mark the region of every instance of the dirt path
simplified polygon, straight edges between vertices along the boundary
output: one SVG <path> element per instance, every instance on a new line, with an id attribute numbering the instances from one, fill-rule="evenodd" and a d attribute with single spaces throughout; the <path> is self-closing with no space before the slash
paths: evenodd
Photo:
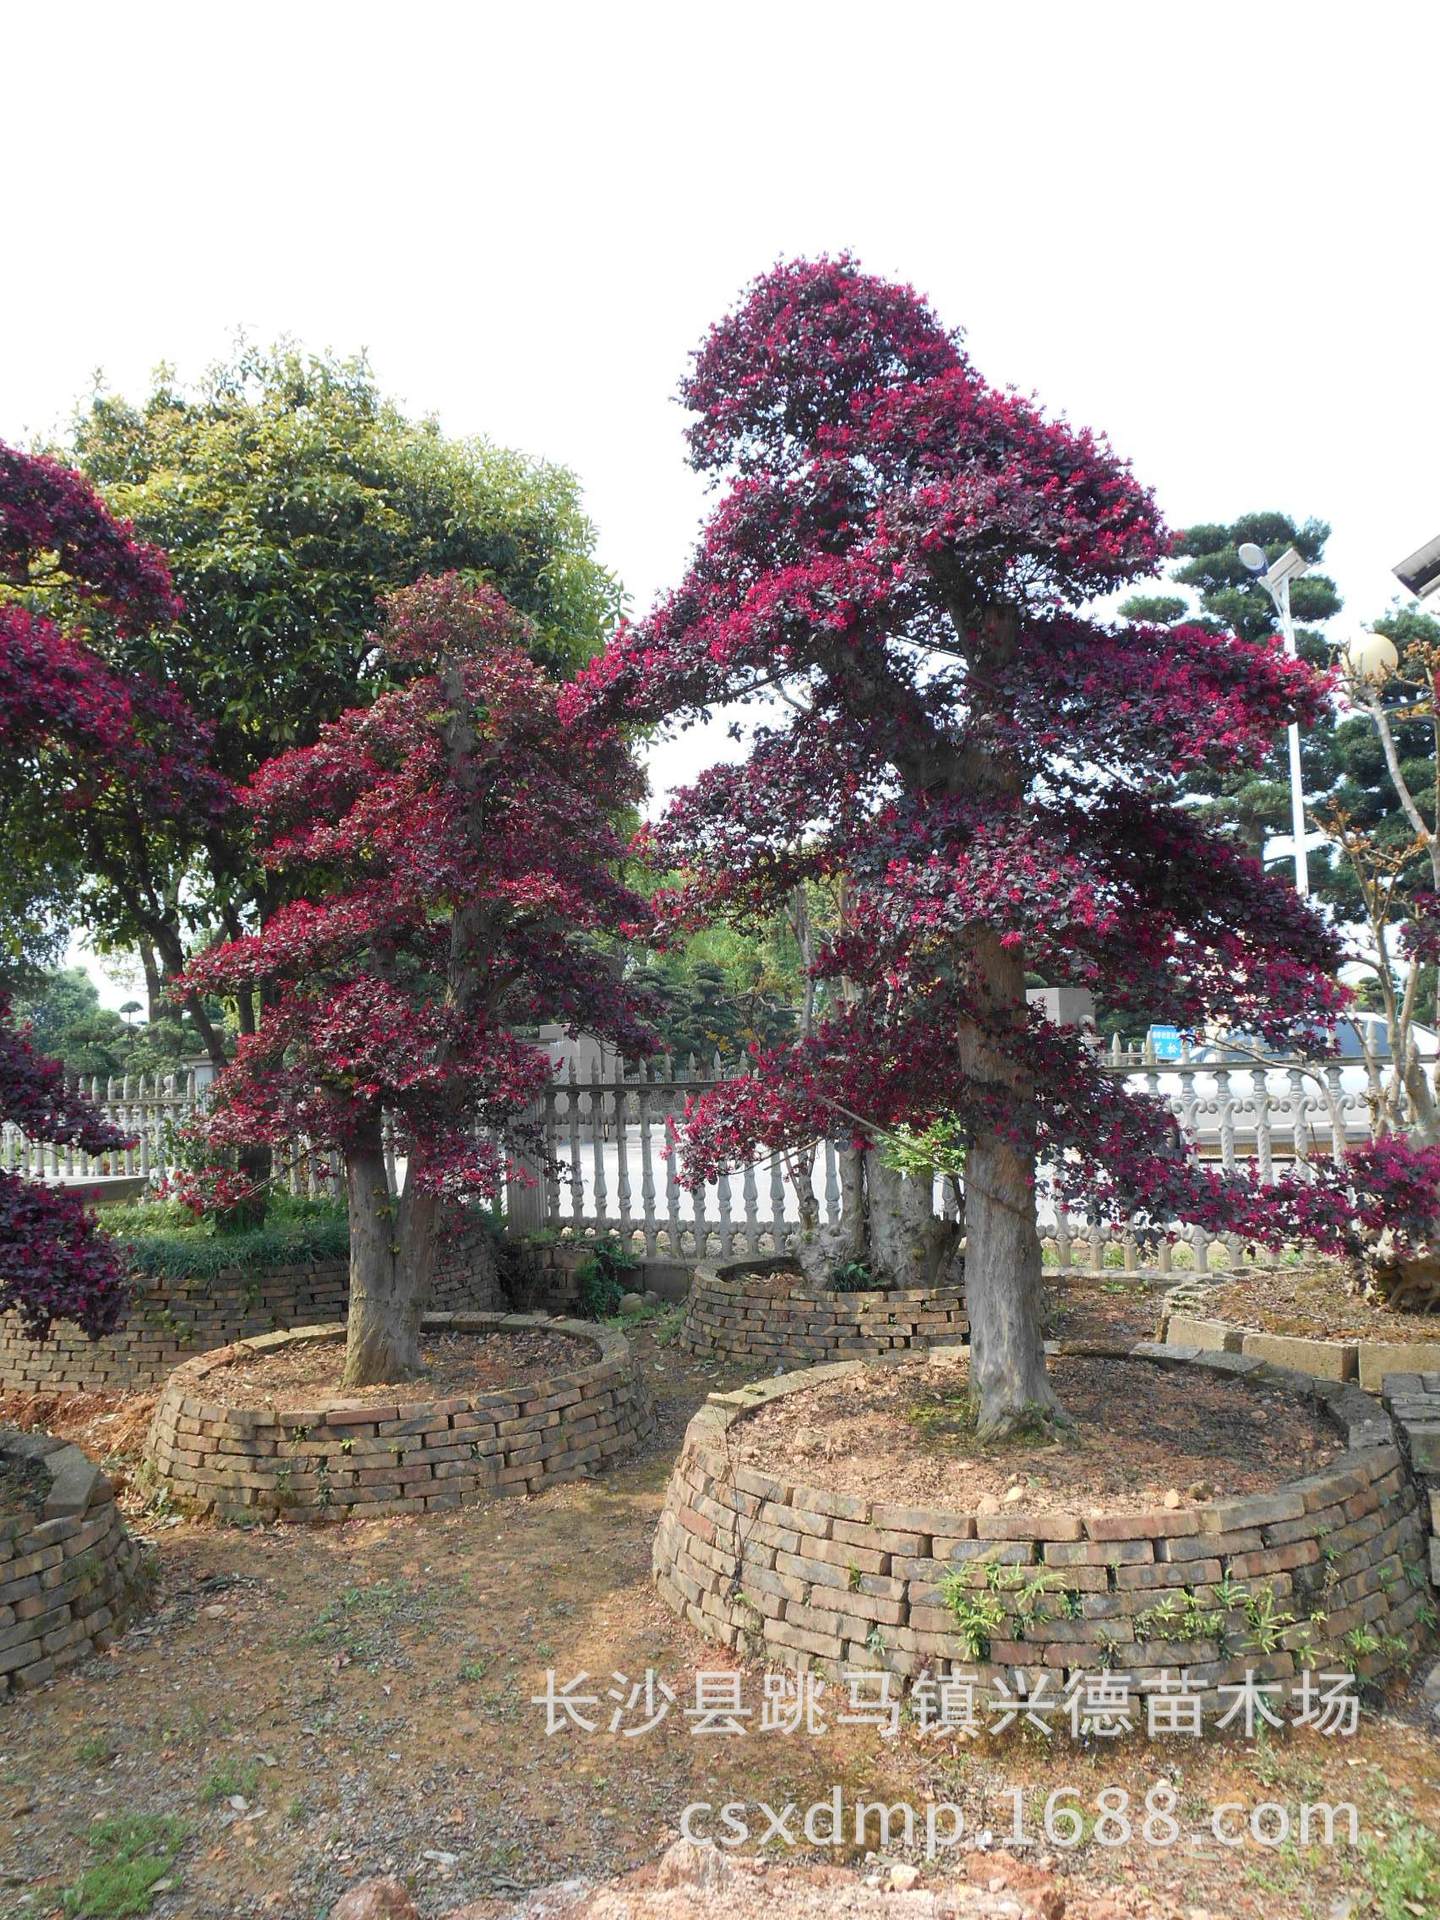
<path id="1" fill-rule="evenodd" d="M 577 1875 L 596 1880 L 651 1859 L 675 1838 L 681 1809 L 697 1800 L 811 1804 L 841 1790 L 924 1804 L 928 1795 L 955 1800 L 973 1827 L 1009 1830 L 1011 1786 L 1032 1791 L 1030 1859 L 1051 1853 L 1037 1831 L 1043 1796 L 1063 1781 L 1089 1803 L 1103 1787 L 1128 1788 L 1137 1804 L 1163 1771 L 1175 1780 L 1186 1840 L 1168 1851 L 1087 1843 L 1051 1863 L 1094 1890 L 1125 1889 L 1128 1909 L 1167 1914 L 1335 1916 L 1371 1882 L 1348 1850 L 1227 1848 L 1208 1834 L 1209 1809 L 1219 1801 L 1353 1800 L 1368 1831 L 1391 1809 L 1435 1828 L 1440 1822 L 1440 1749 L 1414 1703 L 1367 1715 L 1353 1740 L 1293 1736 L 1273 1744 L 1074 1745 L 1013 1737 L 963 1745 L 860 1729 L 697 1737 L 683 1717 L 697 1671 L 727 1666 L 661 1606 L 650 1587 L 649 1551 L 669 1469 L 689 1416 L 708 1390 L 739 1383 L 743 1373 L 690 1362 L 641 1335 L 661 1417 L 657 1440 L 608 1479 L 462 1512 L 313 1529 L 228 1529 L 134 1519 L 153 1543 L 160 1577 L 156 1608 L 111 1651 L 44 1692 L 0 1705 L 0 1916 L 58 1915 L 60 1891 L 88 1865 L 87 1830 L 99 1815 L 176 1815 L 189 1837 L 153 1913 L 196 1920 L 322 1920 L 345 1886 L 390 1871 L 408 1880 L 425 1915 Z M 552 1666 L 562 1681 L 587 1670 L 583 1693 L 603 1695 L 654 1670 L 673 1686 L 679 1703 L 651 1734 L 544 1734 L 544 1710 L 530 1703 Z"/>

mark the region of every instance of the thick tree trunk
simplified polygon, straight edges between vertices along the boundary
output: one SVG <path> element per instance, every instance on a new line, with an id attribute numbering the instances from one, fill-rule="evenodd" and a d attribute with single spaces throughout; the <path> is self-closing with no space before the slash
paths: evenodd
<path id="1" fill-rule="evenodd" d="M 1055 1420 L 1061 1411 L 1048 1378 L 1044 1357 L 1040 1249 L 1034 1209 L 1033 1163 L 993 1133 L 976 1138 L 967 1154 L 965 1288 L 970 1331 L 972 1387 L 978 1396 L 980 1437 L 998 1438 L 1038 1421 Z"/>
<path id="2" fill-rule="evenodd" d="M 976 935 L 973 959 L 987 1023 L 997 1029 L 994 1037 L 977 1026 L 967 1026 L 961 1034 L 961 1055 L 967 1078 L 974 1084 L 1003 1087 L 1012 1108 L 1014 1131 L 978 1130 L 967 1147 L 965 1182 L 966 1226 L 965 1285 L 971 1340 L 971 1380 L 978 1398 L 980 1438 L 999 1438 L 1037 1423 L 1065 1419 L 1047 1376 L 1043 1338 L 1040 1246 L 1035 1213 L 1034 1118 L 1025 1076 L 1004 1045 L 1003 1028 L 1022 1025 L 1026 1017 L 1023 962 L 991 933 Z"/>
<path id="3" fill-rule="evenodd" d="M 835 1269 L 848 1263 L 864 1261 L 869 1255 L 866 1235 L 862 1157 L 849 1148 L 837 1152 L 841 1205 L 840 1219 L 834 1224 L 817 1224 L 802 1232 L 795 1250 L 804 1281 L 810 1288 L 823 1289 L 829 1286 Z"/>
<path id="4" fill-rule="evenodd" d="M 424 1372 L 419 1343 L 421 1320 L 428 1300 L 433 1273 L 437 1222 L 434 1201 L 411 1190 L 397 1197 L 389 1191 L 383 1153 L 377 1143 L 346 1154 L 346 1172 L 350 1225 L 350 1282 L 344 1386 L 356 1387 L 417 1377 Z"/>
<path id="5" fill-rule="evenodd" d="M 886 1168 L 877 1149 L 860 1155 L 847 1149 L 838 1158 L 843 1202 L 840 1222 L 832 1226 L 811 1225 L 802 1231 L 796 1251 L 807 1285 L 822 1289 L 830 1285 L 835 1269 L 851 1262 L 868 1265 L 878 1287 L 921 1289 L 954 1283 L 959 1234 L 954 1224 L 935 1218 L 928 1184 Z"/>
<path id="6" fill-rule="evenodd" d="M 867 1155 L 868 1218 L 870 1253 L 872 1269 L 892 1286 L 903 1289 L 926 1289 L 950 1283 L 959 1237 L 958 1227 L 934 1214 L 931 1181 L 899 1173 L 885 1165 L 879 1151 Z"/>

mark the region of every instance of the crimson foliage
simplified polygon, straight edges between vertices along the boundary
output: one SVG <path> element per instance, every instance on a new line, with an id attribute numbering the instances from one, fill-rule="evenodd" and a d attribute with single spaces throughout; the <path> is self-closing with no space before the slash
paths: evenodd
<path id="1" fill-rule="evenodd" d="M 446 575 L 391 595 L 376 642 L 392 660 L 419 670 L 399 689 L 325 727 L 316 745 L 275 758 L 259 770 L 245 797 L 270 864 L 287 870 L 306 896 L 277 911 L 256 935 L 212 948 L 191 965 L 189 981 L 208 990 L 260 985 L 266 1011 L 219 1081 L 211 1137 L 218 1142 L 309 1140 L 348 1154 L 377 1146 L 383 1109 L 394 1118 L 414 1191 L 493 1197 L 504 1178 L 504 1143 L 552 1072 L 547 1054 L 515 1037 L 513 1028 L 552 1019 L 582 1023 L 631 1050 L 648 1050 L 654 1039 L 596 936 L 641 917 L 645 904 L 615 877 L 626 847 L 615 817 L 643 793 L 642 777 L 617 730 L 585 720 L 561 721 L 554 688 L 525 652 L 526 624 L 498 593 Z"/>
<path id="2" fill-rule="evenodd" d="M 982 381 L 955 336 L 910 289 L 868 277 L 849 257 L 783 264 L 759 279 L 702 344 L 683 388 L 693 465 L 714 474 L 721 493 L 683 583 L 644 620 L 623 630 L 567 697 L 574 708 L 654 722 L 748 699 L 763 702 L 743 761 L 711 768 L 677 796 L 649 843 L 653 862 L 684 875 L 664 904 L 679 919 L 772 912 L 800 881 L 843 877 L 847 912 L 815 971 L 849 983 L 811 1040 L 771 1051 L 692 1110 L 684 1144 L 691 1175 L 709 1178 L 753 1152 L 836 1133 L 958 1116 L 973 1139 L 996 1138 L 1055 1166 L 1072 1202 L 1119 1218 L 1135 1209 L 1274 1239 L 1301 1226 L 1337 1239 L 1354 1197 L 1338 1188 L 1269 1188 L 1197 1167 L 1184 1153 L 1168 1110 L 1121 1088 L 1079 1039 L 1019 1004 L 1015 961 L 1055 982 L 1089 985 L 1112 1008 L 1165 1008 L 1183 1025 L 1222 1017 L 1275 1043 L 1310 1041 L 1308 1024 L 1342 1005 L 1336 937 L 1286 886 L 1166 797 L 1177 773 L 1258 765 L 1286 722 L 1313 723 L 1328 698 L 1328 679 L 1280 649 L 1185 627 L 1111 626 L 1083 611 L 1086 601 L 1153 572 L 1170 543 L 1152 498 L 1102 440 Z"/>
<path id="3" fill-rule="evenodd" d="M 189 817 L 229 805 L 228 792 L 206 768 L 204 734 L 169 690 L 110 670 L 76 632 L 34 603 L 66 597 L 130 633 L 173 618 L 179 607 L 163 555 L 133 538 L 82 477 L 51 461 L 0 445 L 0 581 L 19 591 L 0 603 L 0 745 L 7 757 L 7 778 L 45 782 L 53 807 L 78 821 Z M 95 1335 L 115 1325 L 126 1296 L 120 1268 L 74 1198 L 0 1171 L 0 1307 L 17 1309 L 30 1333 L 44 1335 L 54 1317 L 73 1319 Z M 126 1136 L 66 1089 L 60 1064 L 41 1058 L 11 1019 L 9 996 L 0 992 L 0 1116 L 32 1140 L 102 1152 L 126 1144 Z"/>

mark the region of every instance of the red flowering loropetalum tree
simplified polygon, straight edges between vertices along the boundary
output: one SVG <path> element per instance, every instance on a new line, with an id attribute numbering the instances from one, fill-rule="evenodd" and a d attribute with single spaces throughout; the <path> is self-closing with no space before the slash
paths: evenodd
<path id="1" fill-rule="evenodd" d="M 83 909 L 88 889 L 123 869 L 150 919 L 179 945 L 187 860 L 206 834 L 235 812 L 233 791 L 210 763 L 208 735 L 176 690 L 146 675 L 110 666 L 96 646 L 165 628 L 182 612 L 165 559 L 112 515 L 88 480 L 54 461 L 0 444 L 0 822 L 9 870 L 0 883 L 0 924 L 24 924 L 31 894 L 59 891 Z M 190 1010 L 203 1033 L 210 1029 L 205 1008 L 192 999 Z"/>
<path id="2" fill-rule="evenodd" d="M 591 718 L 560 719 L 555 688 L 526 654 L 527 625 L 496 592 L 446 575 L 391 596 L 375 643 L 412 679 L 324 728 L 316 744 L 266 763 L 247 795 L 268 860 L 305 891 L 253 936 L 213 948 L 191 965 L 189 979 L 207 990 L 260 989 L 265 1012 L 218 1081 L 211 1136 L 220 1143 L 306 1138 L 343 1155 L 350 1211 L 351 1276 L 345 1384 L 358 1386 L 421 1372 L 418 1332 L 433 1269 L 439 1203 L 447 1196 L 495 1197 L 504 1179 L 507 1142 L 531 1144 L 524 1117 L 553 1071 L 547 1053 L 516 1038 L 513 1029 L 557 1018 L 611 1038 L 628 1054 L 650 1050 L 654 1038 L 604 936 L 643 917 L 646 905 L 616 878 L 626 845 L 616 821 L 643 796 L 643 779 L 619 731 Z M 381 1115 L 391 1116 L 407 1170 L 399 1193 L 387 1181 Z"/>
<path id="3" fill-rule="evenodd" d="M 984 383 L 924 301 L 842 259 L 777 266 L 710 332 L 684 384 L 692 462 L 724 488 L 684 581 L 646 620 L 625 629 L 566 698 L 575 708 L 650 722 L 761 700 L 746 759 L 711 769 L 673 800 L 649 857 L 686 875 L 670 906 L 679 915 L 772 913 L 800 882 L 843 875 L 847 913 L 814 970 L 843 984 L 812 1040 L 774 1051 L 694 1106 L 684 1140 L 690 1175 L 708 1178 L 755 1152 L 957 1118 L 963 1127 L 967 1292 L 981 1433 L 993 1436 L 1059 1411 L 1044 1365 L 1036 1203 L 1038 1159 L 1086 1206 L 1236 1226 L 1278 1231 L 1290 1199 L 1213 1177 L 1186 1160 L 1169 1113 L 1118 1088 L 1079 1038 L 1026 1009 L 1025 972 L 1093 988 L 1108 1006 L 1167 1009 L 1188 1026 L 1219 1016 L 1280 1043 L 1340 1003 L 1336 941 L 1288 889 L 1158 795 L 1185 769 L 1257 763 L 1288 720 L 1312 721 L 1328 694 L 1325 679 L 1272 644 L 1248 644 L 1194 627 L 1113 629 L 1076 609 L 1155 568 L 1168 543 L 1152 499 L 1102 441 Z"/>
<path id="4" fill-rule="evenodd" d="M 163 555 L 133 538 L 83 478 L 54 462 L 0 445 L 0 807 L 43 792 L 63 866 L 81 867 L 97 837 L 170 831 L 178 844 L 231 804 L 229 791 L 207 766 L 205 735 L 173 693 L 143 677 L 111 671 L 88 644 L 85 622 L 107 623 L 118 633 L 136 633 L 173 619 L 179 607 Z M 0 1172 L 0 1307 L 17 1309 L 29 1331 L 42 1335 L 56 1316 L 72 1319 L 96 1335 L 114 1325 L 126 1297 L 118 1263 L 73 1196 Z M 37 1056 L 25 1032 L 11 1021 L 9 994 L 0 994 L 0 1116 L 32 1140 L 101 1153 L 126 1143 L 126 1136 L 66 1089 L 60 1065 Z M 23 875 L 0 890 L 0 905 L 23 918 Z"/>
<path id="5" fill-rule="evenodd" d="M 94 1337 L 109 1331 L 119 1319 L 127 1296 L 123 1274 L 109 1241 L 97 1233 L 81 1202 L 63 1191 L 0 1169 L 0 1310 L 16 1310 L 28 1335 L 45 1338 L 54 1318 L 73 1320 Z M 35 1053 L 25 1029 L 12 1021 L 9 995 L 0 989 L 0 1122 L 12 1124 L 30 1140 L 100 1154 L 129 1144 L 126 1135 L 66 1088 L 62 1066 Z"/>

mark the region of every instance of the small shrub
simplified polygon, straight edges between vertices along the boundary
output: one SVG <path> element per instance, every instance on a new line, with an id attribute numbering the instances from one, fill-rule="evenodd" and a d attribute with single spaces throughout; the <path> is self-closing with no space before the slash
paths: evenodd
<path id="1" fill-rule="evenodd" d="M 1009 1619 L 1009 1611 L 1002 1599 L 987 1588 L 970 1588 L 961 1574 L 951 1572 L 942 1582 L 942 1600 L 955 1622 L 956 1634 L 962 1645 L 965 1659 L 972 1661 L 984 1660 L 988 1655 L 991 1639 L 998 1635 Z"/>
<path id="2" fill-rule="evenodd" d="M 622 1296 L 628 1290 L 624 1279 L 638 1264 L 616 1235 L 598 1241 L 576 1269 L 577 1306 L 582 1317 L 598 1320 L 616 1315 Z"/>
<path id="3" fill-rule="evenodd" d="M 882 1284 L 873 1274 L 868 1264 L 860 1260 L 852 1260 L 841 1264 L 832 1270 L 829 1281 L 830 1290 L 839 1293 L 879 1290 Z"/>

